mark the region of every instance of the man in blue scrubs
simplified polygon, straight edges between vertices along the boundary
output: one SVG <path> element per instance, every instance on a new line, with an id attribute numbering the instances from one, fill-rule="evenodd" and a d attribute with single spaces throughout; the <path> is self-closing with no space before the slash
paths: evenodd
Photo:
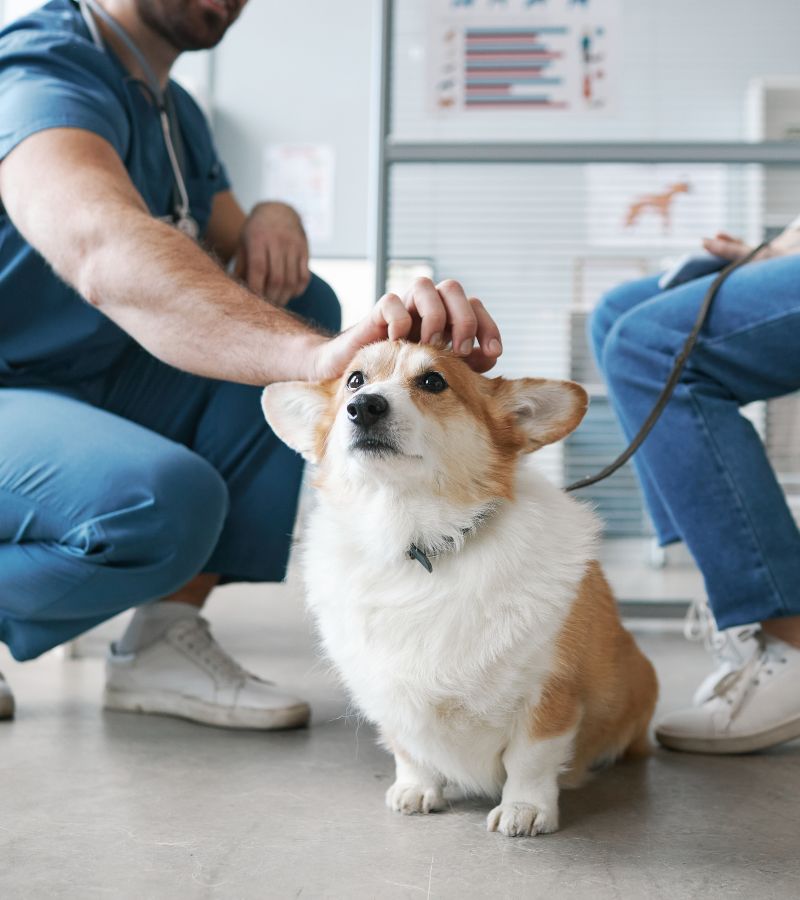
<path id="1" fill-rule="evenodd" d="M 203 115 L 190 97 L 167 77 L 180 52 L 213 47 L 240 13 L 247 0 L 83 0 L 54 0 L 0 34 L 0 638 L 19 661 L 34 657 L 124 610 L 138 606 L 129 628 L 109 653 L 105 703 L 112 708 L 173 714 L 218 725 L 258 728 L 292 727 L 306 723 L 310 711 L 301 699 L 246 672 L 217 645 L 198 612 L 213 586 L 230 581 L 279 581 L 285 574 L 302 464 L 265 426 L 259 408 L 259 387 L 274 380 L 337 378 L 359 346 L 388 337 L 448 341 L 478 370 L 490 369 L 501 351 L 499 331 L 480 303 L 454 282 L 418 281 L 405 298 L 383 296 L 367 319 L 337 337 L 340 310 L 332 290 L 308 271 L 308 249 L 299 217 L 287 206 L 266 202 L 246 216 L 235 200 Z M 0 718 L 13 713 L 13 696 L 0 675 Z M 232 263 L 239 278 L 229 278 L 220 264 Z"/>

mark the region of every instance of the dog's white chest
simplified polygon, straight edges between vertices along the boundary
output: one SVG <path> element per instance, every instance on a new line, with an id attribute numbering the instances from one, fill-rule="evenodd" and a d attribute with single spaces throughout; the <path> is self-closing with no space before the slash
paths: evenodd
<path id="1" fill-rule="evenodd" d="M 312 513 L 303 557 L 309 602 L 325 648 L 362 712 L 378 726 L 386 742 L 397 741 L 404 749 L 468 790 L 495 793 L 502 783 L 501 757 L 520 712 L 537 704 L 542 686 L 551 672 L 556 636 L 563 624 L 584 571 L 593 534 L 592 522 L 581 521 L 583 510 L 575 504 L 566 510 L 580 521 L 560 522 L 540 506 L 516 507 L 481 529 L 459 552 L 435 558 L 433 575 L 400 553 L 385 555 L 377 533 L 374 548 L 352 538 L 363 533 L 363 521 L 344 524 L 336 511 L 321 506 Z M 569 545 L 559 526 L 575 531 L 576 524 L 590 537 L 584 545 Z M 530 547 L 533 534 L 537 552 Z"/>

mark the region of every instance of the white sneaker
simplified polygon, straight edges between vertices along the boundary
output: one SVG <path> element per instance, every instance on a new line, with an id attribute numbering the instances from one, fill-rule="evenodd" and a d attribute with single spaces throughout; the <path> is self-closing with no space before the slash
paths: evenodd
<path id="1" fill-rule="evenodd" d="M 12 692 L 2 673 L 0 673 L 0 720 L 4 720 L 13 718 L 15 710 L 15 700 Z"/>
<path id="2" fill-rule="evenodd" d="M 715 620 L 705 597 L 692 600 L 684 625 L 684 636 L 691 641 L 702 640 L 706 649 L 711 655 L 716 667 L 702 682 L 693 695 L 693 704 L 699 706 L 712 697 L 717 686 L 724 677 L 745 665 L 760 648 L 757 636 L 761 627 L 757 624 L 744 625 L 720 631 L 717 627 Z"/>
<path id="3" fill-rule="evenodd" d="M 121 655 L 110 652 L 107 658 L 104 705 L 107 709 L 177 716 L 201 723 L 225 727 L 270 730 L 302 727 L 309 722 L 310 709 L 307 703 L 284 692 L 273 684 L 249 673 L 231 658 L 216 642 L 210 633 L 208 623 L 201 616 L 177 620 L 160 638 L 134 654 Z"/>
<path id="4" fill-rule="evenodd" d="M 711 697 L 700 705 L 667 715 L 656 725 L 655 734 L 659 742 L 670 749 L 699 753 L 745 753 L 763 749 L 800 737 L 800 650 L 775 638 L 759 633 L 757 639 L 759 650 L 742 667 L 729 673 L 718 682 Z"/>

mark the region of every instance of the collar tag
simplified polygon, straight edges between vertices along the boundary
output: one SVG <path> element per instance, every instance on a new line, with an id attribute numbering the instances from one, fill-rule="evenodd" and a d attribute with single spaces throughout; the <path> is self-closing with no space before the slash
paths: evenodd
<path id="1" fill-rule="evenodd" d="M 409 558 L 413 559 L 419 562 L 428 572 L 432 574 L 432 564 L 428 556 L 414 544 L 412 543 L 409 548 L 408 553 Z"/>

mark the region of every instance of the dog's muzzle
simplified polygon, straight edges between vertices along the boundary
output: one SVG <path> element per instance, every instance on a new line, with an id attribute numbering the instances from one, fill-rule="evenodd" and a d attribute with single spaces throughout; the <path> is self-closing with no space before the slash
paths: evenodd
<path id="1" fill-rule="evenodd" d="M 353 424 L 365 429 L 369 429 L 386 416 L 389 410 L 389 403 L 382 395 L 365 393 L 357 395 L 347 406 L 346 410 L 348 417 Z"/>
<path id="2" fill-rule="evenodd" d="M 400 451 L 390 436 L 386 421 L 390 408 L 387 399 L 380 394 L 360 393 L 345 407 L 348 418 L 354 427 L 354 433 L 351 443 L 353 449 L 380 454 L 389 453 L 394 454 Z"/>

